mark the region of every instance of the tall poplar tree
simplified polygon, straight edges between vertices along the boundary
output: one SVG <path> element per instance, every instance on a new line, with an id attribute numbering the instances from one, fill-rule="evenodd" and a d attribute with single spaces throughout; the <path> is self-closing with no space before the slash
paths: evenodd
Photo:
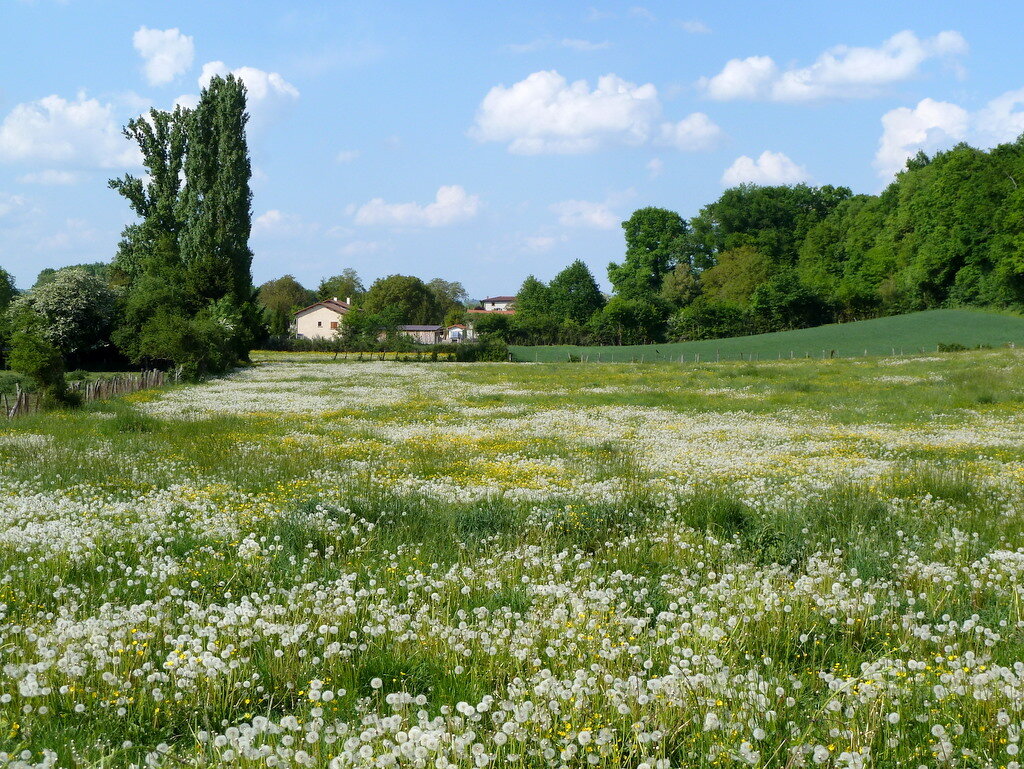
<path id="1" fill-rule="evenodd" d="M 138 143 L 150 178 L 148 183 L 128 175 L 109 184 L 125 197 L 141 221 L 127 227 L 114 264 L 126 285 L 121 324 L 114 337 L 118 345 L 133 361 L 163 361 L 180 365 L 195 374 L 222 370 L 245 356 L 263 326 L 251 275 L 252 252 L 247 245 L 251 229 L 251 169 L 246 140 L 246 89 L 241 80 L 230 75 L 211 79 L 194 110 L 177 109 L 172 113 L 151 110 L 150 116 L 129 122 L 124 134 Z"/>
<path id="2" fill-rule="evenodd" d="M 127 174 L 120 178 L 110 180 L 108 185 L 124 197 L 141 221 L 125 228 L 114 262 L 115 268 L 129 284 L 148 269 L 148 263 L 156 250 L 175 261 L 178 256 L 177 239 L 183 223 L 179 197 L 182 186 L 182 173 L 187 143 L 188 110 L 179 106 L 172 112 L 151 109 L 148 115 L 131 120 L 123 130 L 124 136 L 138 144 L 147 173 L 147 180 Z"/>
<path id="3" fill-rule="evenodd" d="M 248 244 L 251 228 L 251 167 L 246 140 L 246 88 L 241 80 L 230 74 L 226 77 L 214 77 L 202 92 L 199 103 L 192 113 L 189 128 L 190 143 L 184 166 L 186 184 L 181 198 L 186 218 L 180 241 L 188 288 L 196 296 L 211 302 L 227 298 L 237 305 L 252 301 L 253 291 L 251 273 L 252 252 Z"/>

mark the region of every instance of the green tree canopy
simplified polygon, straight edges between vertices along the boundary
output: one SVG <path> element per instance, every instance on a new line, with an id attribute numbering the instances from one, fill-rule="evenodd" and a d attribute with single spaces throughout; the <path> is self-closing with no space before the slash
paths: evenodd
<path id="1" fill-rule="evenodd" d="M 625 232 L 626 254 L 622 264 L 609 263 L 608 275 L 617 295 L 624 298 L 650 300 L 660 292 L 664 276 L 679 262 L 689 259 L 688 224 L 678 213 L 660 208 L 648 207 L 637 210 L 622 226 Z"/>
<path id="2" fill-rule="evenodd" d="M 572 320 L 581 324 L 585 323 L 597 312 L 603 308 L 605 300 L 591 271 L 581 260 L 577 260 L 556 275 L 548 285 L 547 292 L 551 313 L 561 320 Z M 517 313 L 519 304 L 517 299 Z"/>
<path id="3" fill-rule="evenodd" d="M 591 319 L 590 326 L 604 342 L 618 345 L 643 344 L 654 342 L 663 338 L 668 311 L 667 305 L 658 298 L 648 301 L 637 299 L 629 299 L 619 296 L 613 296 L 601 311 Z"/>
<path id="4" fill-rule="evenodd" d="M 443 319 L 444 311 L 438 307 L 434 294 L 424 282 L 416 277 L 395 274 L 376 280 L 369 289 L 363 304 L 363 309 L 368 313 L 382 317 L 392 324 L 429 324 L 440 323 Z"/>
<path id="5" fill-rule="evenodd" d="M 791 186 L 762 186 L 747 184 L 726 190 L 717 201 L 706 206 L 691 221 L 692 232 L 689 239 L 697 260 L 696 266 L 703 268 L 715 264 L 719 253 L 748 245 L 767 257 L 772 264 L 791 265 L 795 263 L 799 247 L 810 228 L 826 216 L 840 203 L 850 197 L 851 191 L 845 187 L 825 186 L 818 188 L 802 184 Z"/>
<path id="6" fill-rule="evenodd" d="M 315 293 L 304 287 L 291 275 L 286 275 L 280 278 L 262 284 L 258 290 L 258 301 L 268 314 L 268 324 L 272 333 L 278 335 L 287 333 L 294 311 L 313 303 L 315 299 Z"/>
<path id="7" fill-rule="evenodd" d="M 13 334 L 8 362 L 11 368 L 29 377 L 44 396 L 44 407 L 67 405 L 71 400 L 67 391 L 64 363 L 60 352 L 56 346 L 41 334 L 33 330 L 20 330 Z"/>
<path id="8" fill-rule="evenodd" d="M 323 279 L 317 288 L 316 295 L 318 300 L 337 298 L 341 301 L 352 300 L 353 304 L 358 305 L 365 294 L 366 290 L 356 270 L 352 268 L 345 268 L 339 274 Z"/>
<path id="9" fill-rule="evenodd" d="M 689 263 L 684 261 L 676 264 L 672 271 L 666 274 L 663 280 L 660 297 L 675 308 L 683 307 L 693 302 L 701 294 L 701 285 L 698 275 Z"/>
<path id="10" fill-rule="evenodd" d="M 515 307 L 517 317 L 536 317 L 549 315 L 551 310 L 551 298 L 547 285 L 532 275 L 528 275 L 522 284 L 516 296 Z"/>
<path id="11" fill-rule="evenodd" d="M 729 302 L 746 304 L 757 287 L 769 279 L 772 273 L 772 264 L 770 259 L 751 246 L 745 245 L 718 254 L 717 264 L 701 273 L 701 282 L 704 296 L 713 302 Z"/>
<path id="12" fill-rule="evenodd" d="M 451 311 L 465 309 L 465 303 L 468 299 L 468 295 L 462 284 L 456 281 L 447 281 L 440 278 L 436 278 L 427 283 L 428 288 L 434 296 L 435 303 L 442 317 L 446 316 Z"/>
<path id="13" fill-rule="evenodd" d="M 17 294 L 17 290 L 13 276 L 0 266 L 0 314 L 2 314 Z"/>

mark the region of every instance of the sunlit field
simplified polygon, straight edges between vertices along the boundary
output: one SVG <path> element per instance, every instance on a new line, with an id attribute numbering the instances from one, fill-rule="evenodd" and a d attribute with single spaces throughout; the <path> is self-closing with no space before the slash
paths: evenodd
<path id="1" fill-rule="evenodd" d="M 81 411 L 32 415 L 0 427 L 0 767 L 102 766 L 375 767 L 981 767 L 1018 768 L 1024 692 L 1024 354 L 1005 349 L 900 358 L 705 364 L 479 364 L 333 361 L 330 355 L 265 354 L 254 366 L 223 379 L 92 404 Z"/>

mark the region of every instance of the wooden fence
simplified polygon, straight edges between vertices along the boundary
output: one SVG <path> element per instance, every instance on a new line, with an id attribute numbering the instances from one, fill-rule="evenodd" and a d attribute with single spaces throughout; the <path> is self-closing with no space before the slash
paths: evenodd
<path id="1" fill-rule="evenodd" d="M 83 402 L 94 401 L 127 394 L 164 385 L 167 377 L 166 372 L 158 370 L 148 370 L 140 373 L 122 375 L 84 382 L 80 381 L 70 382 L 68 386 L 69 391 L 79 394 Z M 13 396 L 0 393 L 0 401 L 7 419 L 13 418 L 40 410 L 42 394 L 26 392 L 16 385 L 16 390 Z"/>

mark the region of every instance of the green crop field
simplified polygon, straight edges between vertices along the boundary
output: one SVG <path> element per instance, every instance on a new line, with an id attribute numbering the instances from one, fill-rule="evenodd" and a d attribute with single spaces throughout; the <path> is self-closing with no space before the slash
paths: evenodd
<path id="1" fill-rule="evenodd" d="M 72 767 L 530 767 L 669 769 L 673 767 L 1017 767 L 1024 696 L 1024 351 L 1004 348 L 884 358 L 597 366 L 332 361 L 327 355 L 269 354 L 229 377 L 24 417 L 0 425 L 0 765 L 13 769 Z M 937 338 L 966 343 L 998 339 L 955 334 L 952 324 Z"/>
<path id="2" fill-rule="evenodd" d="M 724 339 L 653 345 L 588 347 L 566 346 L 511 347 L 515 360 L 547 362 L 565 361 L 571 356 L 579 356 L 591 362 L 641 362 L 693 360 L 699 355 L 701 360 L 759 360 L 798 357 L 885 355 L 935 351 L 938 345 L 954 343 L 969 347 L 1017 345 L 1024 345 L 1024 317 L 973 310 L 945 309 L 782 332 Z"/>

